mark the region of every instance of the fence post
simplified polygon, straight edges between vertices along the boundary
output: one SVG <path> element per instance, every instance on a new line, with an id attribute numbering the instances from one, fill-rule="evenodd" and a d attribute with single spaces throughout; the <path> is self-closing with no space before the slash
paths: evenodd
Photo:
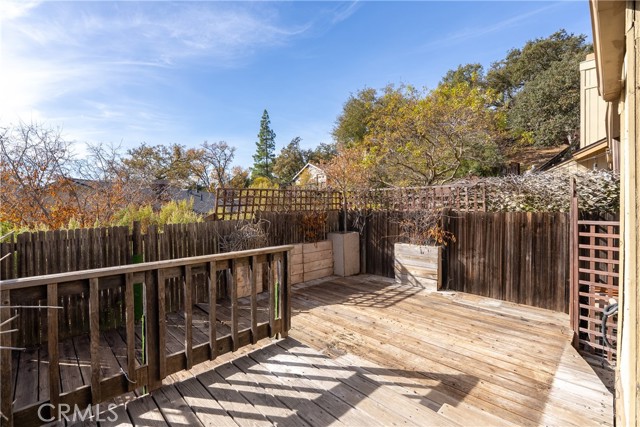
<path id="1" fill-rule="evenodd" d="M 579 246 L 578 232 L 579 234 L 578 219 L 579 215 L 578 208 L 578 200 L 576 188 L 576 182 L 574 176 L 570 180 L 570 220 L 569 235 L 570 243 L 569 247 L 570 257 L 570 304 L 569 308 L 570 324 L 573 331 L 572 345 L 577 348 L 578 344 L 579 328 Z"/>

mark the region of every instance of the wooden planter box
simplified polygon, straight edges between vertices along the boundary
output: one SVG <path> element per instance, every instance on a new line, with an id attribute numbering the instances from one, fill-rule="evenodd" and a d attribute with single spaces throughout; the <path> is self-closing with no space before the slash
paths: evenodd
<path id="1" fill-rule="evenodd" d="M 334 267 L 332 242 L 328 240 L 322 242 L 295 245 L 291 253 L 291 284 L 294 284 L 330 276 L 333 275 Z"/>
<path id="2" fill-rule="evenodd" d="M 396 282 L 406 284 L 422 287 L 428 290 L 436 291 L 441 288 L 442 282 L 442 248 L 438 246 L 424 246 L 400 243 L 394 244 L 394 266 Z"/>
<path id="3" fill-rule="evenodd" d="M 348 232 L 344 233 L 329 233 L 328 237 L 333 242 L 334 258 L 334 275 L 345 277 L 359 274 L 360 270 L 360 241 L 358 232 Z"/>

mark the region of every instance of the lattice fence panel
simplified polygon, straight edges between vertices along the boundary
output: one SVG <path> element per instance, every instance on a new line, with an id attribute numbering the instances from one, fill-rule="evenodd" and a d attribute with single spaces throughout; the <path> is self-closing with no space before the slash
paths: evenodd
<path id="1" fill-rule="evenodd" d="M 578 307 L 579 316 L 578 343 L 581 350 L 603 357 L 612 362 L 616 360 L 616 342 L 617 320 L 615 316 L 608 319 L 605 331 L 602 326 L 602 315 L 605 307 L 613 300 L 617 301 L 619 294 L 619 221 L 578 220 Z M 605 333 L 612 346 L 607 346 L 603 339 Z"/>

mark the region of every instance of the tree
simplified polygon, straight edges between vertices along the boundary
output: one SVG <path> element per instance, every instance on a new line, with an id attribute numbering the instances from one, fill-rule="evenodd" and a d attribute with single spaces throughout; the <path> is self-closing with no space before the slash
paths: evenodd
<path id="1" fill-rule="evenodd" d="M 486 86 L 499 95 L 495 99 L 494 106 L 506 113 L 507 123 L 513 138 L 541 145 L 555 145 L 572 141 L 579 130 L 579 63 L 593 48 L 585 42 L 586 36 L 569 34 L 563 29 L 545 38 L 537 39 L 527 42 L 523 48 L 510 50 L 504 59 L 493 64 L 486 77 Z"/>
<path id="2" fill-rule="evenodd" d="M 133 176 L 150 183 L 156 180 L 167 180 L 176 185 L 186 188 L 196 188 L 202 175 L 202 159 L 204 153 L 202 149 L 187 148 L 179 144 L 151 146 L 143 143 L 138 147 L 127 151 L 127 157 L 123 161 Z"/>
<path id="3" fill-rule="evenodd" d="M 0 222 L 8 222 L 16 228 L 60 228 L 72 223 L 84 227 L 111 223 L 114 214 L 131 203 L 149 204 L 153 195 L 144 190 L 142 182 L 129 174 L 123 163 L 118 147 L 99 144 L 87 145 L 87 157 L 77 161 L 72 155 L 72 144 L 62 138 L 59 129 L 52 129 L 36 123 L 29 124 L 21 123 L 17 126 L 3 128 L 0 137 Z"/>
<path id="4" fill-rule="evenodd" d="M 372 170 L 365 165 L 364 160 L 365 154 L 362 148 L 354 146 L 350 148 L 339 144 L 337 155 L 327 162 L 321 164 L 321 168 L 326 172 L 329 186 L 338 190 L 342 193 L 343 208 L 344 212 L 343 219 L 343 230 L 347 232 L 347 217 L 348 199 L 349 195 L 355 191 L 362 189 L 368 186 L 372 178 Z"/>
<path id="5" fill-rule="evenodd" d="M 498 162 L 499 158 L 494 140 L 496 127 L 492 110 L 486 108 L 487 101 L 484 90 L 463 82 L 456 84 L 445 84 L 430 92 L 417 90 L 411 87 L 387 87 L 372 116 L 370 129 L 364 143 L 367 150 L 365 162 L 382 185 L 405 186 L 442 184 L 469 173 L 483 174 Z"/>
<path id="6" fill-rule="evenodd" d="M 362 143 L 369 129 L 371 115 L 376 107 L 377 99 L 377 90 L 369 88 L 364 88 L 355 95 L 352 94 L 343 106 L 342 112 L 337 119 L 332 133 L 334 139 L 337 143 L 348 147 Z"/>
<path id="7" fill-rule="evenodd" d="M 69 196 L 75 203 L 78 208 L 73 220 L 82 226 L 92 226 L 96 224 L 111 224 L 115 215 L 127 206 L 133 204 L 144 205 L 154 202 L 154 194 L 148 191 L 149 187 L 147 183 L 129 174 L 128 168 L 124 165 L 119 146 L 100 144 L 87 144 L 88 157 L 77 162 L 74 174 L 78 179 L 73 180 L 75 185 L 69 192 Z"/>
<path id="8" fill-rule="evenodd" d="M 290 184 L 296 174 L 305 166 L 309 159 L 311 151 L 302 149 L 300 147 L 301 137 L 295 137 L 287 146 L 283 148 L 275 160 L 273 170 L 277 180 L 280 185 L 286 185 Z"/>
<path id="9" fill-rule="evenodd" d="M 472 85 L 484 85 L 485 83 L 484 71 L 482 65 L 477 63 L 472 63 L 474 64 L 459 65 L 456 69 L 448 71 L 439 83 L 441 85 L 453 85 L 461 83 L 466 83 Z"/>
<path id="10" fill-rule="evenodd" d="M 320 143 L 316 148 L 308 152 L 308 157 L 307 162 L 310 162 L 318 164 L 329 161 L 338 154 L 337 145 L 336 143 Z"/>
<path id="11" fill-rule="evenodd" d="M 72 187 L 69 177 L 73 164 L 73 157 L 70 143 L 61 137 L 61 130 L 48 128 L 41 124 L 20 122 L 18 126 L 6 126 L 0 130 L 0 222 L 7 222 L 20 227 L 30 227 L 38 225 L 54 228 L 64 225 L 75 212 L 74 207 L 65 201 L 65 196 Z"/>
<path id="12" fill-rule="evenodd" d="M 580 125 L 580 75 L 578 71 L 579 64 L 585 57 L 581 54 L 568 54 L 564 59 L 554 62 L 537 76 L 526 84 L 514 99 L 507 115 L 509 124 L 513 133 L 522 139 L 543 146 L 552 146 L 564 143 L 570 145 L 578 142 Z"/>
<path id="13" fill-rule="evenodd" d="M 249 188 L 262 189 L 276 189 L 279 187 L 278 183 L 271 180 L 265 177 L 259 177 L 251 181 Z"/>
<path id="14" fill-rule="evenodd" d="M 209 143 L 205 141 L 202 146 L 203 155 L 202 156 L 202 168 L 200 180 L 208 190 L 212 190 L 219 187 L 221 188 L 228 187 L 232 177 L 231 172 L 231 164 L 235 156 L 235 152 L 236 148 L 228 145 L 225 141 L 221 141 L 213 143 Z"/>
<path id="15" fill-rule="evenodd" d="M 260 126 L 260 130 L 258 134 L 258 140 L 256 143 L 256 154 L 253 155 L 254 163 L 251 178 L 255 179 L 259 177 L 263 177 L 273 180 L 273 165 L 275 158 L 275 140 L 276 134 L 270 127 L 270 119 L 267 110 L 265 109 L 262 116 Z"/>
<path id="16" fill-rule="evenodd" d="M 249 186 L 250 182 L 250 171 L 240 166 L 234 166 L 231 171 L 231 177 L 229 181 L 229 188 L 245 188 Z"/>

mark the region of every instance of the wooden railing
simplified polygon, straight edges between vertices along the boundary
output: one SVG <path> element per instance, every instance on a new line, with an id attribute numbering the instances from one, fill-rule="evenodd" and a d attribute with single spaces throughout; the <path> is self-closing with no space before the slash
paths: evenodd
<path id="1" fill-rule="evenodd" d="M 16 306 L 12 306 L 12 293 L 28 291 L 46 296 L 46 327 L 49 371 L 48 386 L 49 401 L 40 401 L 23 408 L 12 408 L 13 384 L 12 373 L 12 349 L 15 345 L 10 333 L 0 334 L 1 358 L 0 410 L 5 418 L 2 425 L 38 425 L 38 415 L 47 419 L 54 418 L 60 403 L 82 408 L 100 403 L 134 390 L 149 391 L 158 388 L 165 377 L 267 337 L 286 336 L 290 326 L 289 251 L 294 247 L 287 245 L 259 249 L 152 262 L 0 281 L 0 323 L 11 324 L 10 319 L 16 315 Z M 59 303 L 62 296 L 80 292 L 89 293 L 90 384 L 62 393 L 60 389 L 59 324 Z M 103 287 L 113 288 L 114 284 L 122 286 L 126 313 L 125 335 L 127 362 L 120 374 L 105 378 L 101 378 L 100 353 L 100 311 L 106 308 L 100 305 L 99 294 Z M 181 283 L 184 299 L 184 350 L 167 355 L 167 312 L 165 304 L 165 282 L 176 279 Z M 193 308 L 192 278 L 197 274 L 206 274 L 208 278 L 209 310 L 209 341 L 193 346 Z M 226 285 L 229 298 L 230 320 L 230 335 L 216 336 L 216 298 L 218 287 Z M 240 330 L 238 315 L 238 286 L 241 281 L 249 285 L 250 327 Z M 258 289 L 268 290 L 268 321 L 258 322 Z M 141 298 L 144 303 L 144 327 L 136 323 L 136 298 Z M 134 297 L 134 288 L 145 289 Z M 135 353 L 139 350 L 144 353 L 141 357 Z"/>

